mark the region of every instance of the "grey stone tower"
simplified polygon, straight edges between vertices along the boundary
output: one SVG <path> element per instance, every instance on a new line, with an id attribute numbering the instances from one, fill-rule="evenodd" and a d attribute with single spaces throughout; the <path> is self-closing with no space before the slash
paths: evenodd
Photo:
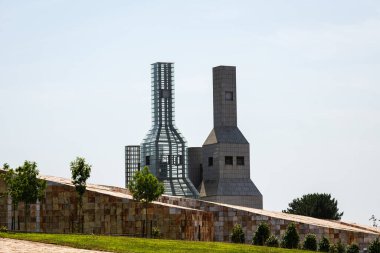
<path id="1" fill-rule="evenodd" d="M 152 127 L 143 141 L 141 145 L 141 166 L 148 166 L 150 170 L 159 180 L 163 182 L 165 189 L 165 194 L 177 196 L 182 196 L 194 198 L 198 198 L 199 194 L 188 177 L 188 156 L 185 138 L 181 134 L 175 125 L 174 102 L 174 63 L 162 62 L 153 63 L 151 75 L 152 81 L 151 91 L 152 113 Z"/>
<path id="2" fill-rule="evenodd" d="M 213 99 L 214 121 L 214 127 L 204 143 L 202 149 L 203 179 L 200 188 L 200 197 L 205 200 L 262 209 L 263 207 L 263 199 L 262 195 L 250 178 L 250 157 L 249 144 L 237 126 L 236 75 L 236 66 L 219 66 L 213 68 Z"/>

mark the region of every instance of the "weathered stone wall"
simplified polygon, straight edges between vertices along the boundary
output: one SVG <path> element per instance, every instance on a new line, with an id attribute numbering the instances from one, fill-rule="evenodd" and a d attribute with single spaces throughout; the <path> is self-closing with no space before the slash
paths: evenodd
<path id="1" fill-rule="evenodd" d="M 304 238 L 309 232 L 315 234 L 319 240 L 324 236 L 328 238 L 331 242 L 336 243 L 340 240 L 346 244 L 356 243 L 362 248 L 366 248 L 370 242 L 380 236 L 380 232 L 376 233 L 375 230 L 355 225 L 344 224 L 337 222 L 322 220 L 309 217 L 294 215 L 249 208 L 212 203 L 199 200 L 181 198 L 177 197 L 163 196 L 159 199 L 164 203 L 168 203 L 201 210 L 213 213 L 214 233 L 214 241 L 230 241 L 230 236 L 232 229 L 235 224 L 241 224 L 246 237 L 246 243 L 250 243 L 254 233 L 261 222 L 267 222 L 273 234 L 280 238 L 284 235 L 287 227 L 291 222 L 295 223 L 302 242 Z"/>
<path id="2" fill-rule="evenodd" d="M 144 221 L 146 216 L 143 205 L 131 199 L 100 193 L 95 191 L 87 190 L 83 198 L 83 233 L 108 234 L 115 234 L 137 236 L 142 235 Z M 82 230 L 77 205 L 77 194 L 72 186 L 48 182 L 45 199 L 39 204 L 30 205 L 30 218 L 25 229 L 24 205 L 21 202 L 16 213 L 16 226 L 15 230 L 30 231 L 37 231 L 51 233 L 66 233 L 79 232 Z M 208 241 L 212 240 L 213 234 L 212 214 L 207 212 L 169 205 L 155 202 L 148 205 L 147 212 L 147 230 L 149 237 L 151 226 L 159 228 L 163 238 Z M 0 221 L 10 229 L 12 228 L 7 221 L 13 216 L 13 212 L 2 212 Z M 12 203 L 1 198 L 0 210 L 7 210 Z M 4 186 L 4 184 L 0 182 L 0 186 Z"/>
<path id="3" fill-rule="evenodd" d="M 3 226 L 7 226 L 7 199 L 8 197 L 6 193 L 6 187 L 2 178 L 0 176 L 0 227 Z M 1 175 L 1 171 L 0 173 Z"/>
<path id="4" fill-rule="evenodd" d="M 249 243 L 260 222 L 267 222 L 273 234 L 280 238 L 283 236 L 289 223 L 294 222 L 300 234 L 301 240 L 309 233 L 315 233 L 319 239 L 323 236 L 327 237 L 330 241 L 335 243 L 340 240 L 344 243 L 349 244 L 355 242 L 362 248 L 368 247 L 369 243 L 380 236 L 380 231 L 373 228 L 347 223 L 330 221 L 301 216 L 244 207 L 228 205 L 178 197 L 168 196 L 161 196 L 159 201 L 149 204 L 147 213 L 148 225 L 148 236 L 152 225 L 160 229 L 163 238 L 210 241 L 230 241 L 230 234 L 235 224 L 241 224 L 246 236 L 246 242 Z M 145 219 L 145 210 L 141 204 L 133 200 L 131 196 L 126 189 L 114 187 L 94 185 L 88 185 L 83 201 L 84 233 L 107 234 L 121 234 L 135 236 L 141 236 L 143 223 Z M 69 180 L 51 177 L 44 177 L 48 182 L 45 199 L 41 203 L 31 206 L 31 214 L 27 227 L 27 231 L 38 231 L 52 233 L 68 233 L 80 231 L 77 204 L 77 195 Z M 0 225 L 6 225 L 10 230 L 13 213 L 11 209 L 11 202 L 4 194 L 0 199 Z M 15 230 L 25 230 L 24 207 L 21 202 L 18 209 L 15 213 Z M 0 180 L 0 194 L 5 192 L 4 182 Z"/>

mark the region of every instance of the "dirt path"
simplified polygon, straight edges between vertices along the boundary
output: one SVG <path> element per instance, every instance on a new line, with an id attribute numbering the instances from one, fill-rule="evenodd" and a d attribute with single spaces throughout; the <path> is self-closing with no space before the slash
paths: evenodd
<path id="1" fill-rule="evenodd" d="M 103 251 L 96 251 L 79 249 L 63 246 L 54 245 L 28 241 L 10 239 L 4 238 L 0 238 L 0 253 L 57 253 L 106 253 Z"/>

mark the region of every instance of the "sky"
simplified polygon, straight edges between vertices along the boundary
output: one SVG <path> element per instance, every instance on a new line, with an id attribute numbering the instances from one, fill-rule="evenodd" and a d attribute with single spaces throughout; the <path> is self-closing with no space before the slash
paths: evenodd
<path id="1" fill-rule="evenodd" d="M 150 83 L 150 64 L 159 61 L 175 62 L 176 125 L 185 137 L 190 147 L 202 145 L 213 127 L 212 104 L 212 67 L 220 65 L 232 65 L 237 67 L 237 90 L 238 126 L 251 145 L 251 178 L 264 196 L 264 210 L 283 211 L 293 199 L 308 193 L 330 193 L 337 199 L 340 211 L 344 211 L 343 220 L 368 225 L 371 214 L 380 218 L 380 1 L 328 0 L 250 1 L 197 0 L 189 1 L 84 1 L 57 0 L 13 1 L 0 0 L 0 164 L 9 163 L 13 168 L 21 165 L 25 160 L 36 161 L 41 174 L 70 178 L 70 162 L 78 156 L 84 157 L 92 166 L 90 182 L 124 187 L 124 146 L 141 143 L 151 126 Z"/>

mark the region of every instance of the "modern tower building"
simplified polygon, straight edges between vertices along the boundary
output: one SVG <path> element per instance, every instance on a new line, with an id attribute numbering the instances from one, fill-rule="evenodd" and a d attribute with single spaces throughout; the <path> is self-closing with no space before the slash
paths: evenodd
<path id="1" fill-rule="evenodd" d="M 213 68 L 213 101 L 214 127 L 204 143 L 202 149 L 203 179 L 200 188 L 200 197 L 205 200 L 262 209 L 263 205 L 263 200 L 262 195 L 250 178 L 250 148 L 248 142 L 237 126 L 236 73 L 236 67 L 232 66 L 219 66 Z"/>
<path id="2" fill-rule="evenodd" d="M 130 146 L 125 146 L 125 185 L 127 189 L 129 183 L 132 179 L 135 173 L 135 172 L 140 170 L 140 146 L 136 145 L 128 145 Z"/>
<path id="3" fill-rule="evenodd" d="M 162 62 L 152 63 L 151 72 L 151 87 L 152 127 L 141 145 L 141 166 L 148 166 L 150 170 L 158 179 L 164 183 L 165 190 L 165 194 L 197 198 L 200 195 L 188 177 L 188 158 L 186 142 L 184 138 L 175 126 L 174 118 L 174 63 Z"/>

